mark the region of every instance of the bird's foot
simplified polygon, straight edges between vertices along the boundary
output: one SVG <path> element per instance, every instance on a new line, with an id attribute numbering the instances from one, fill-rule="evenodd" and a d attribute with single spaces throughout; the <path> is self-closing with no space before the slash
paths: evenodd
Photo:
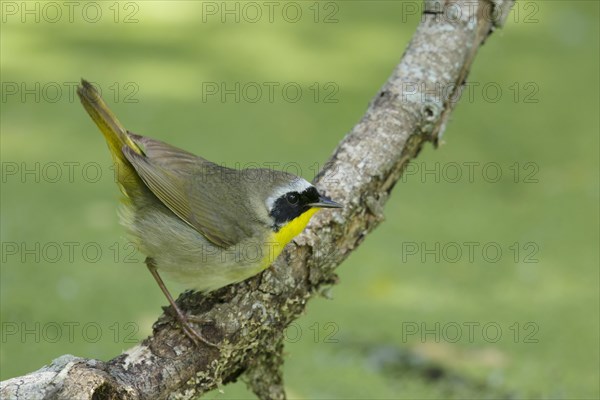
<path id="1" fill-rule="evenodd" d="M 189 338 L 198 346 L 201 342 L 212 347 L 220 348 L 218 345 L 210 341 L 203 336 L 199 331 L 195 329 L 190 325 L 188 320 L 184 321 L 179 321 L 183 331 L 185 335 Z"/>
<path id="2" fill-rule="evenodd" d="M 177 320 L 181 327 L 185 335 L 190 339 L 198 346 L 202 343 L 216 348 L 220 348 L 220 346 L 212 342 L 207 339 L 196 329 L 191 326 L 190 323 L 191 322 L 198 324 L 209 322 L 211 321 L 200 316 L 190 315 L 185 315 L 177 308 L 174 313 L 174 316 Z"/>

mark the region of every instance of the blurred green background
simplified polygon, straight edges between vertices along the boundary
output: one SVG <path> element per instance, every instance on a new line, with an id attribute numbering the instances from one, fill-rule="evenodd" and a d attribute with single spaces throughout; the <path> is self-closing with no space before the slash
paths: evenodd
<path id="1" fill-rule="evenodd" d="M 111 175 L 109 154 L 104 141 L 76 99 L 73 86 L 82 76 L 96 83 L 119 118 L 130 130 L 163 140 L 229 166 L 277 163 L 311 180 L 344 134 L 351 129 L 399 60 L 419 20 L 420 2 L 378 1 L 276 3 L 270 22 L 267 6 L 260 2 L 261 16 L 246 3 L 196 2 L 75 2 L 71 13 L 65 3 L 2 2 L 1 53 L 1 156 L 2 160 L 1 231 L 2 237 L 0 379 L 31 372 L 64 353 L 109 360 L 145 337 L 166 301 L 142 263 L 143 256 L 132 252 L 116 214 L 119 193 Z M 287 330 L 285 379 L 290 398 L 541 398 L 590 399 L 599 397 L 599 162 L 598 1 L 530 1 L 517 3 L 503 30 L 497 31 L 480 50 L 469 78 L 472 91 L 461 100 L 450 121 L 440 150 L 427 147 L 397 186 L 385 210 L 386 220 L 338 270 L 342 282 L 332 289 L 333 301 L 318 298 L 309 304 L 307 313 Z M 254 398 L 241 382 L 208 395 L 214 399 Z M 233 90 L 239 83 L 239 97 L 206 92 L 222 85 Z M 271 99 L 266 84 L 275 88 Z M 303 97 L 294 101 L 298 87 Z"/>

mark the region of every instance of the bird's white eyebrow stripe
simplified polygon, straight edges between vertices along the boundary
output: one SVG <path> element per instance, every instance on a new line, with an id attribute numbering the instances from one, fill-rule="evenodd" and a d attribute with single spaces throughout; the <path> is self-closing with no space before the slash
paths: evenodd
<path id="1" fill-rule="evenodd" d="M 301 178 L 297 178 L 299 179 L 294 180 L 291 185 L 287 185 L 277 188 L 274 192 L 266 201 L 267 210 L 271 210 L 273 205 L 276 200 L 287 193 L 291 191 L 297 191 L 299 194 L 311 186 L 313 186 L 308 182 Z"/>

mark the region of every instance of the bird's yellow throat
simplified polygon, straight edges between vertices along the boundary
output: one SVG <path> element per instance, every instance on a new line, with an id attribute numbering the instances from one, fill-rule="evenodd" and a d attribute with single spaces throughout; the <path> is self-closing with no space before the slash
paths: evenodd
<path id="1" fill-rule="evenodd" d="M 267 268 L 279 255 L 285 246 L 306 227 L 311 218 L 319 209 L 317 208 L 310 208 L 310 209 L 281 227 L 279 231 L 272 234 L 269 240 L 273 247 L 272 246 L 273 251 L 269 251 L 264 258 L 262 264 L 262 268 Z"/>

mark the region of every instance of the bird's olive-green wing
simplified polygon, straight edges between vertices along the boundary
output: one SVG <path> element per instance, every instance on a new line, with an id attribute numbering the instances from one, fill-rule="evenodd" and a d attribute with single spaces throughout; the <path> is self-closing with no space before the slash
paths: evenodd
<path id="1" fill-rule="evenodd" d="M 221 172 L 223 168 L 185 151 L 162 142 L 138 135 L 130 134 L 133 140 L 143 148 L 144 154 L 140 155 L 125 147 L 123 152 L 144 182 L 157 198 L 180 218 L 203 235 L 214 244 L 226 248 L 238 243 L 252 235 L 252 214 L 244 195 L 231 177 Z"/>
<path id="2" fill-rule="evenodd" d="M 128 136 L 139 146 L 143 149 L 144 155 L 157 165 L 170 169 L 176 170 L 183 173 L 195 173 L 199 168 L 203 167 L 208 168 L 213 167 L 217 167 L 217 165 L 201 157 L 161 141 L 127 131 Z"/>

